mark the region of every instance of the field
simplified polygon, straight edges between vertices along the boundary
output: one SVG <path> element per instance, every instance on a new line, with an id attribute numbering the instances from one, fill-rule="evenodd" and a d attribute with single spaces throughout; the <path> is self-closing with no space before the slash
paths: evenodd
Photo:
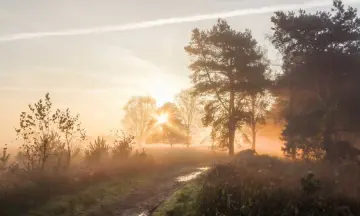
<path id="1" fill-rule="evenodd" d="M 356 164 L 346 164 L 339 167 L 322 162 L 291 161 L 273 156 L 263 155 L 255 155 L 249 150 L 242 151 L 233 157 L 229 157 L 225 152 L 214 151 L 205 146 L 198 146 L 186 147 L 182 145 L 175 145 L 171 147 L 161 144 L 144 146 L 146 155 L 140 156 L 134 155 L 126 160 L 116 161 L 109 159 L 92 166 L 75 166 L 67 172 L 61 173 L 46 173 L 32 178 L 21 172 L 10 173 L 3 173 L 2 186 L 0 193 L 0 215 L 11 216 L 23 215 L 36 216 L 71 216 L 75 215 L 88 216 L 112 215 L 127 216 L 151 215 L 158 216 L 196 216 L 203 215 L 210 216 L 257 215 L 261 216 L 284 215 L 315 215 L 326 216 L 339 215 L 343 216 L 360 215 L 360 170 Z M 144 151 L 142 146 L 134 151 Z"/>
<path id="2" fill-rule="evenodd" d="M 75 167 L 67 173 L 50 173 L 33 178 L 25 177 L 23 173 L 9 173 L 3 174 L 2 185 L 0 192 L 0 215 L 10 216 L 23 215 L 52 216 L 91 215 L 138 215 L 144 212 L 152 211 L 185 183 L 176 181 L 177 177 L 196 172 L 199 167 L 210 166 L 215 162 L 223 161 L 226 157 L 224 153 L 211 151 L 207 149 L 189 148 L 178 146 L 171 148 L 167 146 L 153 146 L 146 149 L 146 157 L 132 157 L 127 160 L 116 163 L 111 160 L 105 161 L 95 166 L 87 167 Z"/>

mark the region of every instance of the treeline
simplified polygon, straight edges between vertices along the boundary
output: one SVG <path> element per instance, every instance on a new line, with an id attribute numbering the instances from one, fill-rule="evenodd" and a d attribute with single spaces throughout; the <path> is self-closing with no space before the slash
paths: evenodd
<path id="1" fill-rule="evenodd" d="M 273 24 L 273 34 L 271 41 L 283 56 L 283 74 L 277 78 L 276 84 L 279 101 L 285 101 L 285 105 L 282 107 L 286 123 L 282 136 L 285 142 L 283 150 L 294 158 L 298 156 L 308 159 L 327 159 L 335 162 L 349 157 L 353 159 L 360 152 L 351 146 L 356 144 L 359 130 L 360 87 L 359 89 L 360 73 L 360 20 L 357 14 L 357 10 L 351 7 L 346 9 L 341 1 L 335 0 L 331 12 L 321 11 L 314 14 L 307 13 L 302 10 L 297 14 L 280 12 L 275 13 L 271 20 Z"/>
<path id="2" fill-rule="evenodd" d="M 299 13 L 291 12 L 277 12 L 271 17 L 272 27 L 272 35 L 268 38 L 282 56 L 282 73 L 275 75 L 271 70 L 271 64 L 262 48 L 253 37 L 250 30 L 240 32 L 235 30 L 224 20 L 220 19 L 211 29 L 193 29 L 190 44 L 184 48 L 191 58 L 190 69 L 194 92 L 205 103 L 203 121 L 204 125 L 212 128 L 212 138 L 219 146 L 227 148 L 230 154 L 234 154 L 234 139 L 243 130 L 245 126 L 250 124 L 253 134 L 253 149 L 255 149 L 256 133 L 258 123 L 262 123 L 264 114 L 271 107 L 271 112 L 283 119 L 284 127 L 281 137 L 285 143 L 283 149 L 284 153 L 294 159 L 298 157 L 317 160 L 326 158 L 332 161 L 348 158 L 353 158 L 360 152 L 353 147 L 357 140 L 359 125 L 360 89 L 358 84 L 360 80 L 360 20 L 357 14 L 357 10 L 351 7 L 346 8 L 341 1 L 335 0 L 331 12 L 321 11 L 312 14 L 300 9 Z"/>

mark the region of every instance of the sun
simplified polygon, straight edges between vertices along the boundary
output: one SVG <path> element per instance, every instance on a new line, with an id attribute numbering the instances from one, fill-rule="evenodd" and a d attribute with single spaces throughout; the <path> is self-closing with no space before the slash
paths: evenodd
<path id="1" fill-rule="evenodd" d="M 167 123 L 168 119 L 168 114 L 166 113 L 162 113 L 164 114 L 161 114 L 157 116 L 156 115 L 157 124 L 163 124 Z"/>
<path id="2" fill-rule="evenodd" d="M 168 102 L 173 102 L 175 94 L 180 90 L 178 89 L 177 84 L 178 80 L 176 80 L 172 77 L 168 75 L 161 73 L 155 73 L 153 77 L 153 78 L 150 79 L 148 86 L 148 91 L 149 95 L 153 97 L 156 101 L 156 105 L 159 107 L 163 105 Z"/>

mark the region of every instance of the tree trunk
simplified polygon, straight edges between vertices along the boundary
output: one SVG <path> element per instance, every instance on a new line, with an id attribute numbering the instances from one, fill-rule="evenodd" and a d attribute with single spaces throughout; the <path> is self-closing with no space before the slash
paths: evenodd
<path id="1" fill-rule="evenodd" d="M 255 129 L 256 131 L 255 124 L 253 124 L 252 129 L 252 150 L 255 151 L 256 151 L 256 132 Z"/>
<path id="2" fill-rule="evenodd" d="M 251 116 L 251 124 L 252 140 L 252 150 L 254 150 L 255 152 L 256 146 L 256 95 L 252 95 L 251 98 L 251 104 L 252 108 L 251 106 L 252 111 Z"/>
<path id="3" fill-rule="evenodd" d="M 332 134 L 334 122 L 333 114 L 332 110 L 328 110 L 326 115 L 325 122 L 325 129 L 323 134 L 324 140 L 324 148 L 326 155 L 325 154 L 326 159 L 330 161 L 331 162 L 336 162 L 338 158 L 336 156 L 337 152 L 335 147 L 336 143 L 334 141 Z"/>
<path id="4" fill-rule="evenodd" d="M 229 126 L 228 124 L 229 140 L 228 145 L 229 151 L 229 155 L 234 155 L 234 147 L 235 133 L 236 129 L 235 127 L 234 110 L 234 104 L 235 100 L 234 93 L 233 91 L 230 92 L 229 111 Z"/>
<path id="5" fill-rule="evenodd" d="M 234 148 L 235 132 L 236 130 L 233 123 L 230 123 L 229 128 L 229 155 L 234 155 Z"/>
<path id="6" fill-rule="evenodd" d="M 289 117 L 290 121 L 293 117 L 294 115 L 293 111 L 294 113 L 294 92 L 295 94 L 294 89 L 293 78 L 293 74 L 294 73 L 290 72 L 290 98 L 289 104 L 290 108 Z M 293 160 L 296 160 L 296 153 L 297 149 L 293 139 L 293 132 L 291 132 L 288 142 L 290 143 L 291 149 L 291 155 Z"/>
<path id="7" fill-rule="evenodd" d="M 69 168 L 71 164 L 71 156 L 72 158 L 71 148 L 69 143 L 67 143 L 67 162 L 66 167 Z"/>
<path id="8" fill-rule="evenodd" d="M 188 127 L 186 131 L 186 141 L 187 143 L 186 142 L 187 147 L 189 147 L 191 143 L 190 128 Z"/>

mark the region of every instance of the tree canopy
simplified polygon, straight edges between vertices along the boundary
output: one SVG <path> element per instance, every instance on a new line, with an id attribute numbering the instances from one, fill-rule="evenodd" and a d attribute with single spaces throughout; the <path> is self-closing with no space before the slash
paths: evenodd
<path id="1" fill-rule="evenodd" d="M 200 111 L 199 97 L 193 94 L 193 90 L 191 89 L 185 89 L 187 90 L 183 90 L 177 95 L 176 96 L 175 101 L 176 99 L 176 104 L 178 108 L 181 120 L 184 125 L 186 131 L 187 141 L 188 146 L 191 142 L 191 132 L 195 125 L 196 125 Z"/>
<path id="2" fill-rule="evenodd" d="M 313 152 L 314 148 L 320 151 L 325 150 L 327 158 L 332 158 L 336 143 L 342 140 L 348 140 L 350 134 L 358 132 L 360 116 L 358 111 L 360 107 L 360 89 L 358 84 L 360 76 L 360 20 L 355 9 L 351 7 L 346 9 L 341 1 L 335 0 L 331 12 L 321 11 L 312 14 L 300 9 L 299 13 L 289 12 L 276 12 L 272 18 L 273 30 L 272 42 L 283 56 L 283 67 L 284 73 L 277 79 L 277 86 L 288 92 L 288 102 L 285 107 L 286 111 L 287 125 L 283 132 L 283 137 L 286 142 L 284 151 L 289 153 L 293 148 L 304 157 L 312 157 L 308 153 Z"/>
<path id="3" fill-rule="evenodd" d="M 253 37 L 250 31 L 239 32 L 231 28 L 225 20 L 219 19 L 217 23 L 209 30 L 205 30 L 193 29 L 190 44 L 184 48 L 190 56 L 192 61 L 189 67 L 192 73 L 190 77 L 194 86 L 194 93 L 204 98 L 205 104 L 203 121 L 204 125 L 212 127 L 212 138 L 220 147 L 227 148 L 230 154 L 234 154 L 234 145 L 235 133 L 237 129 L 241 128 L 245 121 L 247 114 L 244 109 L 246 103 L 245 98 L 250 95 L 264 90 L 264 84 L 266 81 L 265 72 L 268 68 L 268 62 L 264 56 L 264 52 Z"/>
<path id="4" fill-rule="evenodd" d="M 124 107 L 125 115 L 123 119 L 123 124 L 127 131 L 128 131 L 136 137 L 137 143 L 141 145 L 145 142 L 146 137 L 149 133 L 151 128 L 151 121 L 156 111 L 156 103 L 155 99 L 149 96 L 133 96 L 127 103 Z"/>

